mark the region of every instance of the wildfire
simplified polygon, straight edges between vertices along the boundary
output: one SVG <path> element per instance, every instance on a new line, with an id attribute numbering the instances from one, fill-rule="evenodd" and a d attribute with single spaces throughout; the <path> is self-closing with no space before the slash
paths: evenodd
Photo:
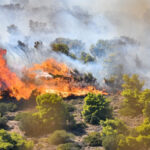
<path id="1" fill-rule="evenodd" d="M 19 101 L 20 98 L 28 99 L 31 95 L 32 91 L 36 89 L 39 93 L 46 93 L 44 92 L 52 93 L 56 93 L 62 96 L 63 97 L 67 97 L 72 95 L 81 96 L 88 94 L 89 92 L 97 94 L 106 94 L 104 95 L 108 94 L 104 91 L 97 90 L 94 86 L 83 85 L 82 83 L 78 82 L 73 78 L 72 73 L 73 71 L 64 64 L 63 63 L 59 63 L 55 60 L 53 59 L 49 59 L 44 62 L 41 64 L 36 64 L 31 68 L 27 68 L 23 70 L 23 78 L 21 79 L 14 73 L 10 71 L 7 65 L 6 61 L 4 57 L 6 53 L 6 50 L 4 50 L 0 49 L 0 91 L 7 90 L 9 90 L 12 96 L 16 97 Z"/>
<path id="2" fill-rule="evenodd" d="M 7 90 L 11 91 L 10 92 L 10 95 L 16 97 L 18 99 L 22 98 L 20 97 L 27 98 L 31 95 L 31 93 L 32 91 L 27 88 L 27 87 L 19 78 L 16 74 L 10 71 L 7 65 L 7 63 L 4 57 L 6 54 L 6 50 L 0 49 L 0 91 Z"/>

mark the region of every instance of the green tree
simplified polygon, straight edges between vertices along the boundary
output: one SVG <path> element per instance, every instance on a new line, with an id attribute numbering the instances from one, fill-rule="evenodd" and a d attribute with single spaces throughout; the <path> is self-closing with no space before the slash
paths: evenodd
<path id="1" fill-rule="evenodd" d="M 65 53 L 63 54 L 69 55 L 69 48 L 66 44 L 60 43 L 53 43 L 51 46 L 53 51 L 58 52 Z"/>
<path id="2" fill-rule="evenodd" d="M 37 104 L 37 108 L 38 112 L 33 115 L 36 116 L 41 120 L 45 127 L 57 129 L 61 128 L 65 128 L 67 124 L 67 123 L 70 119 L 70 116 L 63 102 L 63 99 L 59 96 L 56 94 L 48 94 L 48 93 L 41 95 L 37 96 L 36 100 Z"/>
<path id="3" fill-rule="evenodd" d="M 52 132 L 55 130 L 65 129 L 69 129 L 75 122 L 74 118 L 69 112 L 68 113 L 69 109 L 63 101 L 63 99 L 59 96 L 55 94 L 51 94 L 47 93 L 42 95 L 37 96 L 36 100 L 37 104 L 36 109 L 37 107 L 37 112 L 33 113 L 25 113 L 17 115 L 15 119 L 18 120 L 20 120 L 20 128 L 24 131 L 27 136 L 36 136 L 43 135 L 47 133 Z"/>
<path id="4" fill-rule="evenodd" d="M 140 96 L 142 92 L 142 88 L 144 84 L 144 82 L 139 80 L 138 75 L 134 74 L 133 76 L 132 74 L 132 77 L 127 76 L 129 75 L 125 75 L 123 76 L 124 84 L 122 85 L 123 89 L 122 93 L 121 93 L 124 98 L 122 107 L 121 112 L 124 115 L 130 115 L 134 116 L 142 113 L 142 108 L 143 108 L 141 104 L 139 98 L 140 100 Z"/>
<path id="5" fill-rule="evenodd" d="M 93 124 L 99 124 L 100 119 L 101 120 L 105 120 L 106 118 L 110 118 L 111 116 L 111 109 L 109 105 L 109 103 L 106 98 L 102 95 L 99 94 L 97 95 L 89 93 L 85 98 L 84 100 L 84 104 L 82 113 L 84 118 L 86 122 Z"/>

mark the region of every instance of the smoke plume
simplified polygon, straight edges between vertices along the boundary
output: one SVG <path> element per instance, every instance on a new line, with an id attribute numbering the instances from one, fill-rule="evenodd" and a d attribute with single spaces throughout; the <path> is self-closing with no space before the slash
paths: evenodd
<path id="1" fill-rule="evenodd" d="M 65 63 L 74 69 L 77 69 L 82 72 L 90 72 L 101 82 L 104 77 L 109 77 L 114 74 L 126 73 L 130 74 L 137 73 L 144 79 L 150 79 L 150 71 L 149 59 L 150 55 L 149 48 L 149 39 L 150 29 L 149 25 L 150 7 L 150 0 L 108 0 L 110 1 L 103 0 L 99 1 L 99 0 L 48 0 L 0 0 L 0 12 L 1 10 L 0 18 L 1 22 L 0 29 L 0 47 L 8 50 L 8 52 L 6 56 L 7 62 L 11 69 L 21 76 L 21 70 L 25 67 L 30 67 L 35 63 L 40 63 L 49 58 L 57 59 L 57 61 Z M 58 38 L 61 38 L 70 42 L 74 42 L 76 39 L 78 44 L 80 43 L 79 47 L 70 47 L 70 51 L 77 56 L 82 52 L 88 53 L 94 57 L 96 61 L 87 63 L 86 64 L 79 59 L 75 60 L 64 54 L 53 52 L 51 49 L 50 44 Z"/>

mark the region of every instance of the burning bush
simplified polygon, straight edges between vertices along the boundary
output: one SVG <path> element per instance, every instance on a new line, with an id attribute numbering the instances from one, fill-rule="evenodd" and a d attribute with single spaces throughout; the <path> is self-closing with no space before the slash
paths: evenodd
<path id="1" fill-rule="evenodd" d="M 0 94 L 1 96 L 1 91 L 5 91 L 6 90 L 10 91 L 10 95 L 16 97 L 18 99 L 23 98 L 21 97 L 26 98 L 27 98 L 31 95 L 32 89 L 31 87 L 31 89 L 29 88 L 30 86 L 27 87 L 15 73 L 11 72 L 7 65 L 7 63 L 4 57 L 6 54 L 6 50 L 0 49 Z"/>
<path id="2" fill-rule="evenodd" d="M 85 82 L 87 81 L 91 83 L 93 80 L 92 76 L 87 75 L 82 83 L 79 82 L 74 78 L 72 69 L 70 68 L 66 65 L 62 63 L 57 62 L 55 59 L 48 59 L 41 64 L 35 64 L 33 67 L 29 68 L 25 68 L 22 72 L 22 78 L 19 78 L 15 73 L 10 70 L 4 57 L 6 53 L 6 50 L 0 50 L 0 96 L 2 96 L 2 91 L 9 91 L 10 96 L 14 97 L 18 100 L 22 99 L 21 98 L 25 99 L 29 99 L 30 95 L 31 97 L 32 91 L 37 91 L 37 92 L 42 94 L 47 92 L 50 93 L 55 93 L 62 96 L 63 97 L 67 97 L 73 95 L 77 96 L 81 96 L 85 95 L 90 92 L 93 93 L 104 93 L 103 91 L 97 90 L 95 86 L 91 85 L 89 85 Z"/>

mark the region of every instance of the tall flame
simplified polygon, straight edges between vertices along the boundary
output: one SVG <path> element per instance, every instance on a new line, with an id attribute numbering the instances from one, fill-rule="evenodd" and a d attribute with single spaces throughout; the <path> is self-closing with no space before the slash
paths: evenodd
<path id="1" fill-rule="evenodd" d="M 0 91 L 7 90 L 9 90 L 12 96 L 16 97 L 19 101 L 20 98 L 28 99 L 31 95 L 32 91 L 36 89 L 39 93 L 46 93 L 44 92 L 52 93 L 56 93 L 62 96 L 63 97 L 67 97 L 71 95 L 81 96 L 85 95 L 90 92 L 97 94 L 99 93 L 102 94 L 108 94 L 103 91 L 101 91 L 97 90 L 94 86 L 90 86 L 84 85 L 82 83 L 75 81 L 72 75 L 72 70 L 62 63 L 58 63 L 57 61 L 53 59 L 49 59 L 44 62 L 41 64 L 36 64 L 31 68 L 27 68 L 23 70 L 23 74 L 24 74 L 23 78 L 21 79 L 14 73 L 10 71 L 4 58 L 5 54 L 6 54 L 6 50 L 4 50 L 0 49 Z"/>
<path id="2" fill-rule="evenodd" d="M 20 97 L 27 98 L 31 95 L 31 93 L 32 91 L 28 89 L 26 84 L 22 82 L 16 74 L 10 71 L 7 65 L 7 63 L 4 57 L 6 54 L 6 50 L 0 49 L 0 91 L 7 90 L 9 90 L 11 95 L 11 96 L 15 96 L 18 99 L 22 98 Z"/>

